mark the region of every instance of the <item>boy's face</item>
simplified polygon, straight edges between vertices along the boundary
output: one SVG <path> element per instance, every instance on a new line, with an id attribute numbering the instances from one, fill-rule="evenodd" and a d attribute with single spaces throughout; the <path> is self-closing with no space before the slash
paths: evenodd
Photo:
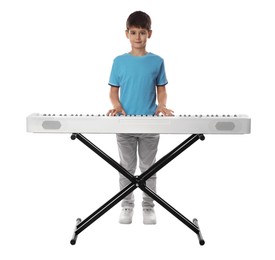
<path id="1" fill-rule="evenodd" d="M 152 31 L 146 29 L 134 27 L 130 27 L 129 30 L 126 30 L 126 35 L 127 37 L 130 41 L 132 48 L 137 49 L 145 49 L 147 40 L 148 39 L 151 37 Z"/>

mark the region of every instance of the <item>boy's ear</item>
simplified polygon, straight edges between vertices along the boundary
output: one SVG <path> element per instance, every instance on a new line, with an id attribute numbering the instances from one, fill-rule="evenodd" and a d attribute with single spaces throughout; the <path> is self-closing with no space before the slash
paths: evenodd
<path id="1" fill-rule="evenodd" d="M 129 30 L 125 30 L 126 37 L 129 39 Z"/>
<path id="2" fill-rule="evenodd" d="M 150 38 L 152 34 L 152 30 L 149 30 L 148 33 L 148 38 Z"/>

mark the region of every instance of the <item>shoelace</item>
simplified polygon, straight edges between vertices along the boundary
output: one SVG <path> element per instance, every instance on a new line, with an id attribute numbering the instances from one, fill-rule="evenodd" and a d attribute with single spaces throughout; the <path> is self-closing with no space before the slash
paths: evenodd
<path id="1" fill-rule="evenodd" d="M 146 209 L 143 209 L 145 213 L 152 214 L 153 214 L 153 210 L 148 208 L 144 208 Z"/>
<path id="2" fill-rule="evenodd" d="M 125 213 L 128 212 L 132 211 L 132 209 L 128 208 L 124 208 L 123 210 Z"/>

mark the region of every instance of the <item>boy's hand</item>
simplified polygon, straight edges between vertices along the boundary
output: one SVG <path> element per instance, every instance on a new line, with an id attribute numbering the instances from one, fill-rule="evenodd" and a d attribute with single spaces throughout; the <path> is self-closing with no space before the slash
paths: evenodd
<path id="1" fill-rule="evenodd" d="M 155 115 L 163 114 L 165 116 L 174 116 L 174 111 L 170 109 L 167 109 L 166 106 L 162 105 L 159 105 L 156 110 Z"/>
<path id="2" fill-rule="evenodd" d="M 111 109 L 107 112 L 107 116 L 115 116 L 121 114 L 125 116 L 126 116 L 126 112 L 123 110 L 122 106 L 116 106 L 118 107 L 113 107 L 115 108 Z"/>

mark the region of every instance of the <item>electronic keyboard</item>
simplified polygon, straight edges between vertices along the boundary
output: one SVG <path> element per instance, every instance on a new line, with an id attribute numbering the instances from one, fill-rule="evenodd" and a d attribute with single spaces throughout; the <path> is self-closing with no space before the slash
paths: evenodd
<path id="1" fill-rule="evenodd" d="M 116 116 L 85 114 L 45 114 L 33 113 L 27 117 L 27 131 L 35 133 L 80 133 L 103 134 L 126 133 L 148 133 L 171 134 L 249 134 L 251 130 L 251 119 L 246 115 L 179 115 L 166 117 L 164 116 L 146 116 L 138 115 Z"/>

